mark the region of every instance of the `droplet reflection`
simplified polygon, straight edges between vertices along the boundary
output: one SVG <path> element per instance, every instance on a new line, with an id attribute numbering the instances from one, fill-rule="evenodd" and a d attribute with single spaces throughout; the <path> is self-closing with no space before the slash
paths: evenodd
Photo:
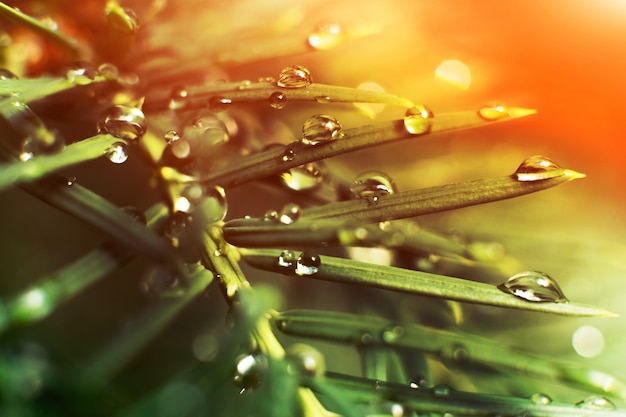
<path id="1" fill-rule="evenodd" d="M 567 299 L 557 282 L 547 274 L 537 271 L 525 271 L 512 276 L 504 283 L 498 286 L 500 290 L 514 295 L 519 298 L 534 302 L 567 302 Z"/>

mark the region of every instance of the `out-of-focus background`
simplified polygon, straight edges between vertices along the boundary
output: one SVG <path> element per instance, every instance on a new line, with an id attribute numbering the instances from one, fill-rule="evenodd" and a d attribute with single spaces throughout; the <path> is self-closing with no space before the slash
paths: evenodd
<path id="1" fill-rule="evenodd" d="M 154 46 L 165 45 L 181 51 L 181 63 L 203 59 L 205 51 L 222 51 L 233 60 L 257 54 L 261 59 L 250 64 L 231 63 L 218 68 L 207 66 L 207 79 L 227 78 L 233 81 L 276 75 L 285 65 L 300 64 L 310 69 L 316 82 L 354 87 L 372 81 L 389 91 L 430 107 L 434 113 L 481 108 L 487 102 L 538 109 L 534 116 L 478 129 L 406 141 L 345 156 L 329 163 L 336 169 L 358 174 L 363 169 L 380 169 L 393 177 L 399 189 L 423 187 L 476 178 L 511 174 L 528 155 L 543 154 L 565 167 L 585 173 L 588 177 L 538 194 L 418 219 L 420 225 L 484 240 L 500 242 L 507 253 L 521 261 L 525 268 L 545 271 L 557 279 L 570 299 L 603 307 L 622 316 L 604 319 L 576 319 L 513 313 L 501 319 L 499 310 L 478 315 L 483 322 L 465 325 L 486 334 L 493 333 L 512 346 L 572 360 L 626 377 L 622 354 L 626 341 L 622 330 L 626 324 L 626 241 L 622 205 L 626 204 L 623 107 L 626 102 L 626 2 L 619 0 L 531 0 L 522 2 L 386 1 L 227 2 L 190 0 L 170 3 L 154 25 Z M 19 289 L 19 283 L 76 258 L 76 247 L 92 247 L 103 237 L 75 220 L 49 211 L 15 190 L 2 194 L 5 265 L 0 267 L 7 289 Z M 132 204 L 144 208 L 148 199 L 134 192 L 146 177 L 133 177 L 133 161 L 119 168 L 102 161 L 79 173 L 77 180 L 121 204 Z M 355 114 L 353 108 L 328 107 L 320 110 L 307 105 L 280 112 L 270 109 L 266 121 L 297 135 L 302 122 L 313 113 L 333 112 L 347 128 L 372 121 L 367 115 Z M 347 40 L 327 50 L 313 50 L 306 40 L 318 25 L 339 24 Z M 240 215 L 257 209 L 246 195 L 234 193 L 230 204 Z M 107 308 L 107 300 L 83 305 L 79 298 L 72 306 L 95 317 Z M 83 338 L 112 333 L 115 326 L 86 329 Z M 376 119 L 402 118 L 403 110 L 387 108 Z M 58 331 L 70 318 L 65 316 L 48 331 Z M 581 342 L 574 337 L 580 327 L 587 330 Z M 46 258 L 51 244 L 56 252 Z M 123 284 L 133 290 L 137 283 Z"/>

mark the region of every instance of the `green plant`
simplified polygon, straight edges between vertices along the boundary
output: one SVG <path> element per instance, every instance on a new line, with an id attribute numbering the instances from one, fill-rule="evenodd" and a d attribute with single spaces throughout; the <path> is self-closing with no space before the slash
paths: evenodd
<path id="1" fill-rule="evenodd" d="M 285 49 L 268 47 L 260 57 L 234 49 L 196 62 L 179 62 L 185 53 L 149 43 L 158 27 L 141 32 L 135 13 L 114 2 L 99 4 L 101 21 L 92 34 L 70 19 L 78 33 L 74 38 L 0 2 L 0 15 L 15 22 L 8 32 L 32 42 L 46 42 L 44 68 L 23 67 L 19 78 L 8 71 L 2 72 L 0 110 L 4 118 L 0 186 L 10 208 L 25 204 L 39 216 L 59 215 L 26 199 L 32 196 L 66 213 L 50 236 L 72 239 L 87 251 L 47 242 L 39 249 L 29 247 L 27 224 L 16 227 L 14 255 L 23 263 L 22 250 L 41 258 L 32 271 L 6 258 L 1 322 L 0 393 L 6 415 L 257 415 L 261 416 L 464 415 L 556 416 L 621 414 L 608 397 L 621 397 L 626 386 L 603 372 L 502 346 L 500 342 L 460 329 L 460 323 L 473 304 L 578 317 L 612 316 L 609 311 L 568 300 L 557 283 L 541 272 L 514 270 L 520 264 L 479 239 L 458 239 L 450 234 L 416 226 L 415 217 L 521 196 L 554 187 L 584 176 L 540 156 L 528 158 L 510 175 L 397 192 L 393 180 L 366 161 L 362 165 L 366 172 L 355 179 L 343 172 L 341 164 L 324 166 L 328 158 L 394 142 L 422 140 L 443 133 L 505 122 L 533 114 L 533 110 L 493 104 L 476 110 L 434 114 L 425 106 L 389 93 L 315 83 L 305 66 L 289 66 L 257 81 L 203 82 L 208 61 L 234 74 Z M 351 103 L 374 103 L 394 107 L 395 120 L 367 124 Z M 288 133 L 271 127 L 275 119 L 301 119 L 302 130 Z M 334 44 L 339 35 L 326 26 L 312 45 Z M 555 395 L 585 397 L 580 403 L 553 402 L 544 389 Z M 155 15 L 163 5 L 156 1 L 141 9 L 143 21 Z M 54 1 L 47 9 L 61 17 L 70 4 Z M 89 224 L 86 234 L 66 237 L 65 228 L 79 229 Z M 6 65 L 15 65 L 11 44 L 4 49 Z M 449 275 L 436 271 L 442 263 L 456 272 Z M 35 14 L 40 2 L 25 2 Z M 295 278 L 280 282 L 279 273 Z M 446 384 L 467 386 L 459 391 Z"/>

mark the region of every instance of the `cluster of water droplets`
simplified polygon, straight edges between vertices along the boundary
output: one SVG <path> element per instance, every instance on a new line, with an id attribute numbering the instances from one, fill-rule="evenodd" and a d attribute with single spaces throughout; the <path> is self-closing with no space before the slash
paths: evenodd
<path id="1" fill-rule="evenodd" d="M 320 256 L 316 253 L 309 251 L 305 251 L 296 256 L 295 252 L 291 250 L 283 250 L 277 258 L 277 265 L 281 268 L 287 269 L 299 276 L 308 276 L 315 275 L 319 270 L 321 263 Z"/>
<path id="2" fill-rule="evenodd" d="M 309 145 L 315 145 L 343 138 L 345 136 L 341 125 L 336 118 L 328 115 L 320 114 L 316 114 L 305 121 L 302 128 L 302 143 Z"/>
<path id="3" fill-rule="evenodd" d="M 547 274 L 539 271 L 525 271 L 514 275 L 507 279 L 504 283 L 499 285 L 498 288 L 503 291 L 514 295 L 519 298 L 533 302 L 567 302 L 568 300 L 557 282 Z"/>
<path id="4" fill-rule="evenodd" d="M 377 203 L 382 197 L 396 193 L 396 188 L 394 182 L 387 174 L 377 171 L 366 171 L 357 176 L 356 178 L 350 186 L 350 191 L 354 199 L 365 199 L 368 203 L 373 204 Z"/>
<path id="5" fill-rule="evenodd" d="M 128 143 L 138 140 L 145 134 L 147 127 L 147 123 L 145 115 L 139 108 L 125 105 L 114 105 L 104 111 L 99 120 L 97 126 L 98 133 L 103 134 L 109 134 L 121 140 L 112 144 L 105 152 L 106 157 L 112 162 L 117 163 L 124 163 L 128 158 Z"/>
<path id="6" fill-rule="evenodd" d="M 284 224 L 287 225 L 295 223 L 302 215 L 302 210 L 298 204 L 292 203 L 288 203 L 279 211 L 273 210 L 269 210 L 265 213 L 263 218 L 266 221 Z"/>
<path id="7" fill-rule="evenodd" d="M 551 159 L 541 155 L 535 155 L 523 161 L 519 166 L 514 173 L 514 177 L 519 181 L 523 181 L 525 182 L 542 180 L 557 177 L 563 174 L 563 170 L 553 161 Z"/>

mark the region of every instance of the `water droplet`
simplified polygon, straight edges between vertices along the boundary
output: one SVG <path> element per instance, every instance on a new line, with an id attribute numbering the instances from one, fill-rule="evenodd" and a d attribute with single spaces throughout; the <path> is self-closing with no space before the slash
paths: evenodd
<path id="1" fill-rule="evenodd" d="M 315 253 L 307 251 L 301 253 L 297 260 L 295 273 L 300 276 L 310 275 L 314 275 L 318 272 L 321 261 L 320 257 Z"/>
<path id="2" fill-rule="evenodd" d="M 317 163 L 309 163 L 292 168 L 280 174 L 280 176 L 286 186 L 290 189 L 296 191 L 309 191 L 319 186 L 324 179 L 324 174 L 321 167 L 321 165 L 318 161 Z"/>
<path id="3" fill-rule="evenodd" d="M 393 343 L 398 340 L 398 339 L 404 335 L 404 328 L 401 326 L 394 326 L 384 330 L 382 333 L 382 340 L 387 343 Z"/>
<path id="4" fill-rule="evenodd" d="M 122 142 L 116 142 L 111 145 L 105 152 L 105 156 L 112 162 L 118 164 L 124 163 L 129 157 L 128 148 L 126 144 Z"/>
<path id="5" fill-rule="evenodd" d="M 302 128 L 302 143 L 309 145 L 314 145 L 342 138 L 344 135 L 341 125 L 334 117 L 328 115 L 318 114 L 309 118 L 304 124 Z"/>
<path id="6" fill-rule="evenodd" d="M 308 36 L 307 41 L 312 48 L 316 50 L 326 50 L 337 46 L 344 42 L 345 37 L 339 24 L 335 23 L 329 23 L 320 25 Z"/>
<path id="7" fill-rule="evenodd" d="M 273 92 L 269 97 L 269 102 L 271 107 L 275 109 L 283 109 L 286 105 L 287 101 L 287 97 L 284 93 L 277 91 L 278 92 Z"/>
<path id="8" fill-rule="evenodd" d="M 589 410 L 604 411 L 612 411 L 616 410 L 615 404 L 608 399 L 602 396 L 592 395 L 577 403 L 576 404 L 578 407 Z"/>
<path id="9" fill-rule="evenodd" d="M 215 114 L 206 112 L 198 117 L 193 125 L 185 128 L 183 136 L 192 142 L 202 143 L 203 145 L 212 146 L 228 142 L 229 136 L 225 123 L 219 118 Z"/>
<path id="10" fill-rule="evenodd" d="M 440 397 L 448 397 L 452 391 L 452 388 L 448 385 L 444 384 L 440 384 L 431 388 L 431 391 L 433 395 Z"/>
<path id="11" fill-rule="evenodd" d="M 321 376 L 325 371 L 325 360 L 321 352 L 308 344 L 300 343 L 296 343 L 286 348 L 286 355 L 302 374 L 313 376 Z"/>
<path id="12" fill-rule="evenodd" d="M 367 171 L 358 176 L 350 187 L 353 198 L 366 200 L 372 204 L 377 202 L 382 197 L 395 193 L 396 189 L 392 179 L 387 175 L 378 171 Z"/>
<path id="13" fill-rule="evenodd" d="M 279 214 L 279 221 L 283 224 L 291 224 L 295 222 L 300 218 L 301 214 L 301 208 L 297 204 L 291 203 L 286 205 L 285 205 Z"/>
<path id="14" fill-rule="evenodd" d="M 274 77 L 268 76 L 264 76 L 266 77 L 259 77 L 258 82 L 262 83 L 275 84 L 276 84 L 276 80 Z"/>
<path id="15" fill-rule="evenodd" d="M 107 80 L 117 80 L 119 77 L 119 69 L 113 63 L 106 63 L 101 64 L 97 69 L 97 75 Z"/>
<path id="16" fill-rule="evenodd" d="M 210 111 L 215 112 L 220 112 L 226 110 L 227 107 L 231 104 L 232 104 L 232 99 L 227 98 L 220 96 L 214 96 L 208 99 L 208 107 Z"/>
<path id="17" fill-rule="evenodd" d="M 470 355 L 468 350 L 463 344 L 457 343 L 452 343 L 442 348 L 441 355 L 445 363 L 450 366 L 456 366 L 465 365 L 469 359 Z"/>
<path id="18" fill-rule="evenodd" d="M 287 88 L 303 88 L 307 87 L 312 83 L 312 79 L 310 71 L 304 67 L 297 65 L 289 66 L 283 69 L 280 73 L 276 84 L 280 87 Z"/>
<path id="19" fill-rule="evenodd" d="M 138 29 L 139 25 L 137 17 L 134 11 L 128 8 L 121 7 L 120 5 L 115 2 L 108 2 L 105 12 L 108 22 L 112 28 L 120 32 L 128 34 L 134 34 Z"/>
<path id="20" fill-rule="evenodd" d="M 289 268 L 293 268 L 296 264 L 296 260 L 297 262 L 296 256 L 294 252 L 290 250 L 285 250 L 283 251 L 282 251 L 278 258 L 277 263 L 280 267 Z"/>
<path id="21" fill-rule="evenodd" d="M 424 388 L 428 387 L 429 383 L 427 378 L 423 376 L 418 376 L 410 379 L 409 386 L 409 387 L 413 389 Z"/>
<path id="22" fill-rule="evenodd" d="M 478 115 L 484 119 L 488 121 L 493 121 L 503 119 L 509 117 L 510 115 L 507 108 L 503 105 L 498 103 L 499 104 L 489 104 L 484 106 L 478 110 Z"/>
<path id="23" fill-rule="evenodd" d="M 183 109 L 187 104 L 190 98 L 190 94 L 185 86 L 180 85 L 175 87 L 172 91 L 170 95 L 170 100 L 168 106 L 170 110 L 174 110 Z"/>
<path id="24" fill-rule="evenodd" d="M 295 157 L 295 151 L 291 148 L 287 147 L 289 148 L 286 148 L 282 156 L 282 160 L 285 162 L 292 161 Z"/>
<path id="25" fill-rule="evenodd" d="M 190 217 L 188 213 L 181 212 L 175 211 L 168 218 L 164 227 L 164 235 L 171 239 L 177 239 L 181 237 L 190 222 Z"/>
<path id="26" fill-rule="evenodd" d="M 545 156 L 535 155 L 523 161 L 516 170 L 514 174 L 515 178 L 519 181 L 536 181 L 556 177 L 562 174 L 561 168 L 553 161 Z"/>
<path id="27" fill-rule="evenodd" d="M 220 344 L 220 339 L 216 334 L 210 333 L 202 333 L 197 335 L 194 339 L 192 343 L 192 351 L 197 360 L 204 362 L 210 362 L 216 358 L 219 352 L 221 343 Z"/>
<path id="28" fill-rule="evenodd" d="M 70 82 L 76 85 L 87 85 L 91 83 L 95 78 L 97 74 L 96 68 L 90 63 L 81 61 L 74 64 L 69 67 L 66 72 L 66 79 Z"/>
<path id="29" fill-rule="evenodd" d="M 275 210 L 268 210 L 264 215 L 264 219 L 265 221 L 278 222 L 279 215 L 277 211 Z"/>
<path id="30" fill-rule="evenodd" d="M 328 96 L 318 96 L 316 97 L 315 98 L 316 102 L 322 104 L 327 104 L 331 102 L 332 102 L 332 98 Z"/>
<path id="31" fill-rule="evenodd" d="M 252 86 L 252 82 L 249 80 L 242 80 L 237 87 L 239 90 L 243 90 L 248 89 Z"/>
<path id="32" fill-rule="evenodd" d="M 214 223 L 222 221 L 226 217 L 228 209 L 227 197 L 224 189 L 218 185 L 211 188 L 203 190 L 204 196 L 199 206 L 204 220 L 207 222 Z"/>
<path id="33" fill-rule="evenodd" d="M 259 355 L 251 354 L 241 356 L 237 360 L 233 381 L 238 388 L 240 388 L 240 394 L 244 393 L 245 391 L 253 389 L 259 385 L 261 381 L 263 372 L 267 366 L 267 362 L 265 358 Z"/>
<path id="34" fill-rule="evenodd" d="M 552 401 L 551 397 L 546 394 L 542 393 L 536 393 L 532 395 L 531 394 L 529 400 L 535 404 L 540 405 L 549 405 Z"/>
<path id="35" fill-rule="evenodd" d="M 431 110 L 425 106 L 421 105 L 417 105 L 406 110 L 404 121 L 404 126 L 408 133 L 416 135 L 424 134 L 429 132 L 432 126 L 434 116 Z"/>
<path id="36" fill-rule="evenodd" d="M 4 68 L 0 68 L 0 80 L 14 80 L 19 78 L 18 76 L 9 70 Z"/>
<path id="37" fill-rule="evenodd" d="M 512 276 L 504 283 L 497 287 L 504 292 L 510 293 L 518 297 L 529 301 L 538 302 L 564 302 L 568 301 L 557 282 L 548 275 L 542 272 L 536 271 L 525 271 Z"/>
<path id="38" fill-rule="evenodd" d="M 181 137 L 177 131 L 174 130 L 170 130 L 164 134 L 164 139 L 168 145 L 172 145 L 175 142 L 181 139 Z"/>
<path id="39" fill-rule="evenodd" d="M 146 225 L 147 223 L 147 219 L 145 213 L 141 210 L 134 206 L 124 206 L 120 208 L 123 212 L 129 215 L 135 221 L 141 224 Z"/>
<path id="40" fill-rule="evenodd" d="M 178 278 L 177 276 L 170 267 L 162 265 L 155 265 L 147 268 L 147 269 L 144 273 L 139 285 L 142 292 L 152 296 L 160 296 L 176 287 L 178 283 Z"/>
<path id="41" fill-rule="evenodd" d="M 69 177 L 67 180 L 67 184 L 68 186 L 72 186 L 77 182 L 77 178 L 75 177 Z"/>
<path id="42" fill-rule="evenodd" d="M 29 160 L 38 155 L 48 155 L 60 152 L 65 148 L 65 140 L 58 131 L 50 131 L 43 124 L 39 125 L 35 125 L 27 128 L 32 131 L 33 136 L 28 136 L 23 140 L 19 159 L 24 162 Z"/>
<path id="43" fill-rule="evenodd" d="M 102 115 L 98 124 L 98 132 L 102 134 L 110 134 L 118 138 L 131 141 L 138 139 L 145 133 L 147 125 L 145 114 L 139 108 L 123 105 L 115 105 L 106 110 Z"/>

